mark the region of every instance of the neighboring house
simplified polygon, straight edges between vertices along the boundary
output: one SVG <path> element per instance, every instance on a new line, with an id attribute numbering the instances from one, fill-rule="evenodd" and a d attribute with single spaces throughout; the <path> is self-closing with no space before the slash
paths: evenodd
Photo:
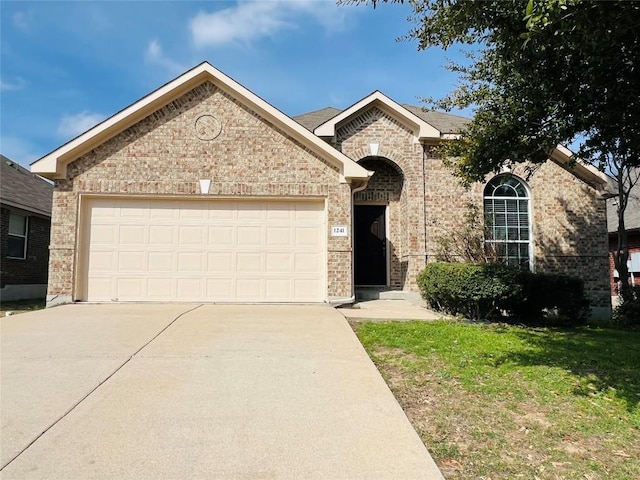
<path id="1" fill-rule="evenodd" d="M 0 155 L 0 297 L 0 301 L 6 301 L 36 298 L 45 298 L 46 292 L 49 255 L 49 244 L 53 185 L 4 156 Z"/>
<path id="2" fill-rule="evenodd" d="M 189 71 L 34 163 L 32 171 L 56 180 L 48 302 L 83 301 L 328 302 L 336 304 L 353 302 L 356 286 L 375 286 L 393 290 L 416 291 L 416 275 L 436 255 L 437 239 L 457 228 L 469 201 L 484 208 L 493 221 L 492 239 L 505 260 L 540 270 L 581 276 L 594 307 L 610 310 L 605 203 L 601 195 L 607 179 L 594 169 L 580 165 L 569 167 L 570 152 L 560 146 L 549 161 L 535 170 L 519 166 L 509 174 L 489 177 L 486 184 L 464 189 L 431 147 L 452 138 L 469 120 L 399 104 L 377 91 L 342 111 L 330 108 L 290 118 L 206 62 Z"/>
<path id="3" fill-rule="evenodd" d="M 624 218 L 628 239 L 629 259 L 628 264 L 630 285 L 640 285 L 640 185 L 636 184 L 631 190 Z M 607 224 L 609 235 L 609 277 L 611 288 L 611 293 L 615 304 L 618 296 L 618 284 L 619 276 L 614 264 L 614 254 L 617 249 L 617 243 L 618 239 L 617 234 L 618 227 L 617 206 L 617 196 L 607 200 Z"/>

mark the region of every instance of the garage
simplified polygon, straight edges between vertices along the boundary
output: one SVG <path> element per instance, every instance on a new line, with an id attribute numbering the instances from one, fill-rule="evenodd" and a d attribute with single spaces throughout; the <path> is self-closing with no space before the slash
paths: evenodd
<path id="1" fill-rule="evenodd" d="M 92 301 L 187 301 L 210 302 L 318 302 L 326 300 L 326 217 L 324 200 L 289 200 L 189 199 L 113 197 L 88 197 L 82 201 L 82 244 L 88 247 L 79 257 L 78 293 L 81 300 Z"/>

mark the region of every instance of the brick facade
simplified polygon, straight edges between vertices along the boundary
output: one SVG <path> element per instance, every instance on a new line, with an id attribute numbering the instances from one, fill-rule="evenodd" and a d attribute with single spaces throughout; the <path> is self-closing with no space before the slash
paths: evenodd
<path id="1" fill-rule="evenodd" d="M 0 211 L 0 254 L 1 264 L 0 289 L 8 285 L 27 285 L 46 284 L 49 254 L 50 218 L 19 210 L 13 210 L 17 214 L 26 216 L 28 220 L 27 247 L 26 259 L 7 258 L 7 242 L 9 223 L 10 209 L 2 207 Z"/>
<path id="2" fill-rule="evenodd" d="M 421 146 L 411 131 L 381 110 L 374 107 L 354 118 L 338 129 L 334 146 L 369 169 L 377 171 L 367 189 L 356 194 L 354 200 L 359 203 L 384 203 L 389 205 L 388 237 L 392 250 L 390 287 L 416 291 L 416 276 L 426 263 L 435 259 L 439 237 L 455 230 L 463 219 L 469 203 L 476 205 L 482 212 L 484 184 L 477 183 L 468 188 L 463 188 L 450 170 L 431 148 Z M 518 166 L 512 173 L 524 180 L 531 192 L 533 255 L 533 266 L 536 271 L 573 275 L 584 279 L 587 293 L 593 306 L 607 308 L 610 304 L 609 289 L 606 274 L 608 268 L 605 202 L 594 189 L 552 160 L 540 166 Z M 371 158 L 370 144 L 378 144 L 378 158 Z"/>
<path id="3" fill-rule="evenodd" d="M 51 268 L 48 296 L 73 297 L 78 249 L 76 245 L 80 196 L 86 194 L 102 194 L 176 196 L 198 195 L 199 179 L 211 179 L 210 197 L 302 197 L 327 199 L 328 224 L 351 225 L 351 190 L 348 184 L 340 181 L 339 171 L 289 136 L 209 82 L 205 82 L 68 165 L 66 178 L 57 181 L 53 201 Z M 352 296 L 351 267 L 351 237 L 331 237 L 327 231 L 328 263 L 327 271 L 328 297 L 348 297 Z M 213 140 L 202 140 L 196 134 L 194 124 L 201 115 L 212 115 L 221 123 L 221 132 Z"/>
<path id="4" fill-rule="evenodd" d="M 55 181 L 49 285 L 49 296 L 74 297 L 76 264 L 82 247 L 76 244 L 82 195 L 147 195 L 176 197 L 198 195 L 199 179 L 211 179 L 210 197 L 301 197 L 326 199 L 329 225 L 351 225 L 353 204 L 388 204 L 390 272 L 389 287 L 416 292 L 416 276 L 428 261 L 434 260 L 438 237 L 453 230 L 463 217 L 469 202 L 482 208 L 484 183 L 463 188 L 442 160 L 416 138 L 415 132 L 386 112 L 374 106 L 365 109 L 338 125 L 334 138 L 328 140 L 333 147 L 375 173 L 366 189 L 352 195 L 351 186 L 342 179 L 338 169 L 212 83 L 205 82 L 68 164 L 66 178 Z M 513 172 L 525 181 L 531 192 L 533 262 L 535 270 L 570 274 L 582 277 L 594 306 L 610 306 L 607 276 L 607 240 L 604 202 L 594 189 L 554 162 L 550 161 L 535 169 L 519 167 Z M 327 231 L 327 297 L 349 298 L 353 293 L 351 228 L 346 237 L 332 236 Z M 221 127 L 219 135 L 209 141 L 199 138 L 194 128 L 196 120 L 204 115 L 215 116 Z"/>

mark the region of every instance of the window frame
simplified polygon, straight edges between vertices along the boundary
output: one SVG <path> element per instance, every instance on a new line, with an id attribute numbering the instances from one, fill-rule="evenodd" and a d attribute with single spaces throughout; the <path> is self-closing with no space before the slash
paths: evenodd
<path id="1" fill-rule="evenodd" d="M 17 214 L 19 213 L 9 212 L 9 223 L 7 233 L 7 254 L 6 258 L 10 259 L 19 260 L 26 260 L 27 256 L 27 248 L 29 229 L 29 217 L 25 215 Z M 22 239 L 23 243 L 23 247 L 22 256 L 18 257 L 9 255 L 9 251 L 8 242 L 10 237 Z M 24 234 L 17 234 L 11 232 L 11 217 L 20 217 L 24 218 Z"/>
<path id="2" fill-rule="evenodd" d="M 483 191 L 483 210 L 485 222 L 485 243 L 491 245 L 504 245 L 504 250 L 502 254 L 498 252 L 498 259 L 507 265 L 514 265 L 509 259 L 516 259 L 516 266 L 525 267 L 534 272 L 532 209 L 532 198 L 530 190 L 526 182 L 522 179 L 512 174 L 507 173 L 495 176 L 488 181 Z M 496 228 L 502 225 L 496 225 L 496 215 L 502 212 L 497 212 L 495 207 L 498 202 L 503 202 L 505 219 L 503 227 L 505 231 L 504 238 L 500 239 L 496 233 Z M 496 191 L 503 187 L 509 180 L 517 182 L 524 193 L 524 197 L 513 185 L 507 185 L 514 190 L 515 195 L 511 196 L 501 195 L 496 195 Z M 518 219 L 517 226 L 509 226 L 508 214 L 516 214 Z M 519 245 L 527 245 L 527 251 L 526 264 L 522 262 L 524 258 L 521 254 Z M 518 255 L 509 255 L 508 245 L 518 245 Z M 515 202 L 515 211 L 509 212 L 508 201 Z M 517 230 L 517 238 L 510 238 L 510 230 Z M 526 227 L 526 240 L 522 239 L 522 227 Z M 521 210 L 521 201 L 526 202 L 526 210 Z M 522 217 L 526 214 L 526 226 L 521 221 Z M 487 209 L 487 201 L 490 201 L 491 211 Z"/>

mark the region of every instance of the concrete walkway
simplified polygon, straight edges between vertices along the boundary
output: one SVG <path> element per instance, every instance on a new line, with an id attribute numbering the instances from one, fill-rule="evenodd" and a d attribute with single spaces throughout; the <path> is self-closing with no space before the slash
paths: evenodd
<path id="1" fill-rule="evenodd" d="M 0 319 L 1 344 L 0 399 L 1 412 L 0 479 L 261 479 L 443 479 L 411 425 L 339 311 L 326 306 L 70 305 Z"/>
<path id="2" fill-rule="evenodd" d="M 352 307 L 342 307 L 337 310 L 348 319 L 353 320 L 435 320 L 447 318 L 447 315 L 433 311 L 421 305 L 400 299 L 378 299 L 359 302 Z"/>

